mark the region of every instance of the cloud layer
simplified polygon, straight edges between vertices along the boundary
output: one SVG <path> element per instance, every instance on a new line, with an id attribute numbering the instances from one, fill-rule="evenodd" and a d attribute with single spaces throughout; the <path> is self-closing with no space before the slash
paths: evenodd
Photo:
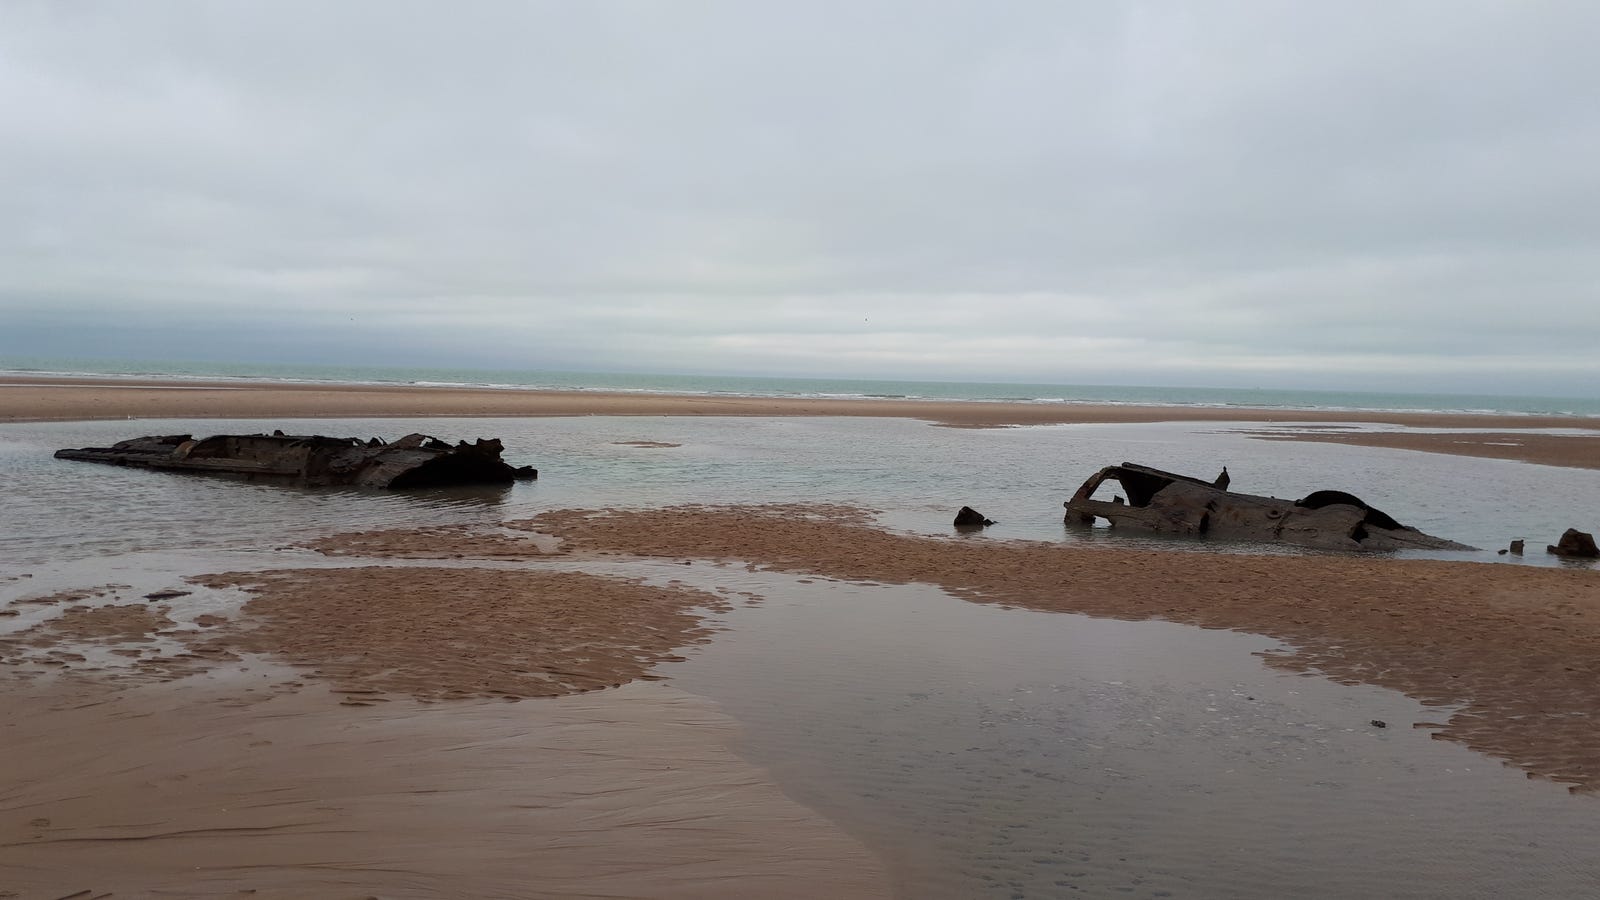
<path id="1" fill-rule="evenodd" d="M 1594 4 L 1466 2 L 1378 4 L 936 3 L 316 3 L 6 4 L 0 17 L 0 353 L 390 363 L 1059 381 L 1600 392 L 1600 104 Z"/>

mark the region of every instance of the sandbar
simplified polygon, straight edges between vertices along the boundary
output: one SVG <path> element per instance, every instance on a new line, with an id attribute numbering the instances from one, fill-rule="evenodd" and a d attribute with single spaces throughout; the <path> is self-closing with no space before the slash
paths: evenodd
<path id="1" fill-rule="evenodd" d="M 1369 423 L 1433 429 L 1490 429 L 1519 432 L 1516 445 L 1497 448 L 1468 434 L 1406 436 L 1329 434 L 1310 430 L 1274 436 L 1286 440 L 1331 440 L 1442 453 L 1498 457 L 1554 465 L 1600 469 L 1600 419 L 1579 417 L 1365 411 L 1308 410 L 887 399 L 811 399 L 355 384 L 348 385 L 32 376 L 0 377 L 0 421 L 66 421 L 143 418 L 250 418 L 255 419 L 405 417 L 666 416 L 783 417 L 802 416 L 910 418 L 948 427 L 983 428 L 1033 425 L 1180 422 L 1303 423 Z M 1596 432 L 1594 436 L 1566 437 L 1528 432 L 1532 429 L 1576 429 Z"/>
<path id="2" fill-rule="evenodd" d="M 1541 434 L 1500 431 L 1491 432 L 1367 431 L 1320 431 L 1302 430 L 1289 433 L 1251 433 L 1252 437 L 1264 440 L 1308 441 L 1521 461 L 1559 467 L 1600 469 L 1600 434 Z"/>

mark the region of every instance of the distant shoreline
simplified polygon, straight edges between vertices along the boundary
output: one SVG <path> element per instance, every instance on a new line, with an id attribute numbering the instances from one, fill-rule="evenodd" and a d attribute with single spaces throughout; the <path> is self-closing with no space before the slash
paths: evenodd
<path id="1" fill-rule="evenodd" d="M 1290 422 L 1348 422 L 1439 428 L 1580 429 L 1600 431 L 1600 419 L 1584 416 L 1454 411 L 1297 408 L 1084 401 L 1053 403 L 1019 400 L 769 396 L 612 389 L 565 389 L 358 382 L 345 383 L 256 379 L 0 373 L 0 421 L 89 419 L 168 414 L 205 418 L 247 416 L 256 409 L 269 408 L 267 415 L 300 417 L 496 415 L 537 416 L 606 415 L 857 416 L 921 419 L 943 425 L 988 426 L 1184 421 Z M 170 394 L 204 395 L 225 392 L 232 397 L 182 399 Z M 96 390 L 117 392 L 111 397 L 90 397 Z M 47 388 L 80 389 L 69 393 Z"/>
<path id="2" fill-rule="evenodd" d="M 629 416 L 841 417 L 908 418 L 948 427 L 977 428 L 1042 425 L 1184 422 L 1373 424 L 1450 431 L 1455 433 L 1408 432 L 1401 441 L 1394 434 L 1284 432 L 1270 437 L 1294 440 L 1335 440 L 1372 446 L 1520 460 L 1558 466 L 1600 468 L 1600 420 L 1588 417 L 1358 410 L 1301 410 L 1075 403 L 1049 404 L 1004 401 L 770 397 L 395 385 L 177 379 L 0 375 L 0 422 L 105 420 L 110 419 L 514 417 Z M 1574 429 L 1579 435 L 1542 435 L 1534 429 Z M 1516 432 L 1515 443 L 1505 440 L 1506 432 Z"/>
<path id="3" fill-rule="evenodd" d="M 1485 415 L 1581 417 L 1600 421 L 1600 398 L 1586 397 L 1416 391 L 1403 388 L 1354 390 L 1259 387 L 1252 388 L 1137 384 L 1082 384 L 796 376 L 706 375 L 664 373 L 465 369 L 395 366 L 258 365 L 163 362 L 108 364 L 71 360 L 17 360 L 0 357 L 0 383 L 10 379 L 101 379 L 117 382 L 158 381 L 176 383 L 277 384 L 513 391 L 540 391 L 746 398 L 1008 402 L 1047 406 L 1093 405 L 1190 408 L 1349 411 Z"/>

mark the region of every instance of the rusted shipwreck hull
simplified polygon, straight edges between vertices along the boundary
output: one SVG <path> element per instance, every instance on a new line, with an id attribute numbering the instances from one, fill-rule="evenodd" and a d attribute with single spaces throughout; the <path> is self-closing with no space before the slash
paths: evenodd
<path id="1" fill-rule="evenodd" d="M 1226 471 L 1215 483 L 1127 462 L 1104 468 L 1088 479 L 1065 504 L 1068 523 L 1092 524 L 1096 518 L 1104 518 L 1115 527 L 1127 527 L 1158 533 L 1246 541 L 1281 542 L 1326 549 L 1380 551 L 1411 549 L 1471 550 L 1476 548 L 1424 533 L 1400 523 L 1352 495 L 1338 491 L 1318 491 L 1294 501 L 1227 491 Z M 1119 483 L 1127 495 L 1108 502 L 1090 498 L 1107 480 Z"/>
<path id="2" fill-rule="evenodd" d="M 55 453 L 56 458 L 171 471 L 217 474 L 305 486 L 351 486 L 369 488 L 402 488 L 470 484 L 509 484 L 515 480 L 537 478 L 537 471 L 530 467 L 515 468 L 501 460 L 503 445 L 497 438 L 451 444 L 423 434 L 411 434 L 393 442 L 321 436 L 284 435 L 281 431 L 271 434 L 219 435 L 196 440 L 190 435 L 149 436 L 123 441 L 107 448 L 62 449 Z"/>

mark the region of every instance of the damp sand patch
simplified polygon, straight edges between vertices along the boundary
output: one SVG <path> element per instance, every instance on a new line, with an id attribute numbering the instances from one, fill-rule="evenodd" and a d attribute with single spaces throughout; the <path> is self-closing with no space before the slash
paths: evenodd
<path id="1" fill-rule="evenodd" d="M 527 560 L 556 551 L 556 542 L 523 532 L 509 535 L 481 526 L 452 524 L 338 533 L 317 538 L 288 548 L 312 550 L 326 556 L 371 558 L 424 559 Z"/>
<path id="2" fill-rule="evenodd" d="M 702 641 L 711 633 L 698 611 L 724 608 L 726 601 L 714 594 L 579 573 L 499 569 L 361 566 L 335 569 L 304 569 L 206 576 L 196 581 L 212 588 L 241 588 L 250 594 L 239 619 L 216 627 L 201 643 L 208 648 L 264 654 L 315 674 L 346 690 L 362 689 L 400 694 L 424 700 L 549 697 L 613 687 L 643 677 L 658 663 L 678 659 L 673 650 Z"/>
<path id="3" fill-rule="evenodd" d="M 797 804 L 726 747 L 736 726 L 710 703 L 661 684 L 636 683 L 617 690 L 515 704 L 481 700 L 426 704 L 407 698 L 362 709 L 336 705 L 321 685 L 275 691 L 287 673 L 252 670 L 221 683 L 198 680 L 136 686 L 56 683 L 0 692 L 0 723 L 6 724 L 6 810 L 0 821 L 0 895 L 30 897 L 152 896 L 288 898 L 366 896 L 425 898 L 449 896 L 726 898 L 887 897 L 887 880 L 873 855 L 821 817 Z"/>
<path id="4" fill-rule="evenodd" d="M 622 577 L 509 568 L 367 565 L 223 573 L 192 577 L 190 583 L 210 591 L 235 591 L 244 601 L 228 616 L 207 612 L 187 623 L 175 621 L 173 606 L 144 603 L 70 606 L 53 617 L 0 637 L 0 662 L 23 681 L 44 675 L 135 684 L 151 680 L 175 681 L 246 657 L 265 657 L 332 684 L 352 705 L 378 702 L 391 693 L 425 701 L 476 698 L 515 700 L 587 692 L 655 678 L 648 670 L 660 663 L 679 660 L 676 650 L 704 641 L 713 632 L 702 616 L 726 608 L 727 598 L 677 585 L 654 585 Z"/>

